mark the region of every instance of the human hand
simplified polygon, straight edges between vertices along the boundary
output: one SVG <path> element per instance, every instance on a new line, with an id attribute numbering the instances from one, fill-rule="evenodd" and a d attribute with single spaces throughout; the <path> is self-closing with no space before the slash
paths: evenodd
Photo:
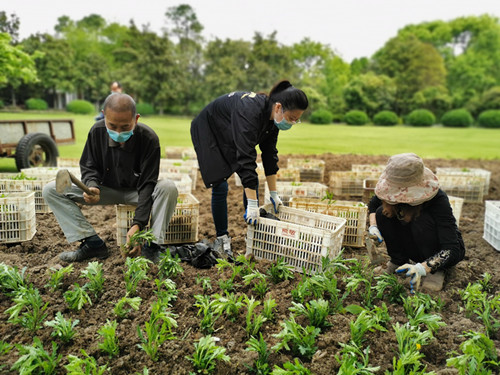
<path id="1" fill-rule="evenodd" d="M 100 198 L 100 189 L 99 189 L 95 187 L 89 187 L 89 189 L 93 194 L 94 195 L 90 195 L 84 192 L 83 195 L 84 201 L 87 203 L 92 204 L 96 204 L 99 202 Z"/>
<path id="2" fill-rule="evenodd" d="M 283 203 L 277 193 L 277 191 L 270 191 L 270 198 L 271 202 L 273 205 L 274 209 L 274 213 L 278 213 L 279 212 L 279 208 L 283 205 Z"/>
<path id="3" fill-rule="evenodd" d="M 381 234 L 381 233 L 376 225 L 372 225 L 369 227 L 369 231 L 370 237 L 374 238 L 378 238 L 377 239 L 379 243 L 383 242 L 383 238 Z"/>
<path id="4" fill-rule="evenodd" d="M 131 257 L 135 257 L 140 255 L 141 253 L 141 247 L 142 246 L 138 245 L 131 247 L 130 239 L 135 233 L 139 231 L 139 226 L 135 224 L 131 227 L 127 233 L 126 245 L 125 246 L 128 250 L 128 252 L 127 256 Z"/>
<path id="5" fill-rule="evenodd" d="M 244 218 L 248 225 L 249 224 L 253 224 L 253 225 L 257 224 L 257 223 L 259 216 L 258 201 L 253 199 L 247 199 L 247 203 L 248 202 L 246 211 L 244 215 Z"/>
<path id="6" fill-rule="evenodd" d="M 412 293 L 414 293 L 414 290 L 418 290 L 420 286 L 421 277 L 426 276 L 426 271 L 423 265 L 420 263 L 413 265 L 407 263 L 401 266 L 396 269 L 396 273 L 401 273 L 406 272 L 406 276 L 411 276 L 410 283 L 410 288 Z"/>

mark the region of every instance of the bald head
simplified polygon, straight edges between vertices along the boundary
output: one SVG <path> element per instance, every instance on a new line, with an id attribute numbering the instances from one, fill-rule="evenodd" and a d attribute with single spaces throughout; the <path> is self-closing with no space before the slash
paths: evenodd
<path id="1" fill-rule="evenodd" d="M 103 111 L 105 116 L 108 110 L 119 113 L 123 113 L 128 112 L 130 113 L 130 118 L 134 118 L 136 115 L 136 106 L 135 102 L 129 95 L 125 94 L 118 93 L 114 93 L 109 95 L 106 99 L 103 106 Z"/>

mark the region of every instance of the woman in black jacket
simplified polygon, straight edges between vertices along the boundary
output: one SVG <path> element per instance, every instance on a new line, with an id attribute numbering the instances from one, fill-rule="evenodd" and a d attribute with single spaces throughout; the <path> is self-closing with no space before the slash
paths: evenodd
<path id="1" fill-rule="evenodd" d="M 446 193 L 440 189 L 437 177 L 425 166 L 421 158 L 414 154 L 409 153 L 392 156 L 377 183 L 375 190 L 375 195 L 369 203 L 370 223 L 369 234 L 381 241 L 385 241 L 390 260 L 387 264 L 385 271 L 389 273 L 399 273 L 406 272 L 406 276 L 411 276 L 411 288 L 419 287 L 421 278 L 425 276 L 422 287 L 430 291 L 438 291 L 442 289 L 444 278 L 444 270 L 453 266 L 464 258 L 465 248 L 461 234 L 458 228 Z M 409 264 L 410 259 L 416 264 Z"/>
<path id="2" fill-rule="evenodd" d="M 278 152 L 276 147 L 279 131 L 289 129 L 295 124 L 300 123 L 300 118 L 308 106 L 308 100 L 303 91 L 294 87 L 287 81 L 281 81 L 272 88 L 269 95 L 251 92 L 233 92 L 216 99 L 206 106 L 191 123 L 191 137 L 197 156 L 202 177 L 206 187 L 212 189 L 212 212 L 217 238 L 213 248 L 222 255 L 232 257 L 230 242 L 228 235 L 227 200 L 228 188 L 227 180 L 235 171 L 241 179 L 244 188 L 245 222 L 255 225 L 259 217 L 257 192 L 259 183 L 256 168 L 257 153 L 255 147 L 259 145 L 267 182 L 276 213 L 281 202 L 276 191 L 276 174 L 278 170 Z"/>

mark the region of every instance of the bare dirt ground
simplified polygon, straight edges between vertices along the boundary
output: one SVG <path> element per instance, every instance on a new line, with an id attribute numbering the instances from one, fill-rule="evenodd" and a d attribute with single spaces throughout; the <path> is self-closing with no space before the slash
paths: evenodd
<path id="1" fill-rule="evenodd" d="M 102 365 L 107 364 L 112 374 L 135 374 L 147 367 L 150 374 L 187 374 L 194 369 L 185 357 L 193 354 L 193 345 L 202 335 L 193 296 L 204 293 L 202 286 L 195 282 L 197 276 L 210 277 L 213 288 L 208 294 L 222 293 L 217 280 L 229 278 L 228 272 L 218 273 L 216 268 L 200 270 L 183 263 L 184 272 L 175 278 L 179 294 L 171 309 L 177 314 L 176 339 L 164 343 L 160 348 L 159 361 L 153 362 L 138 346 L 137 325 L 143 326 L 151 311 L 150 305 L 155 299 L 153 281 L 145 281 L 140 284 L 137 294 L 143 299 L 140 309 L 130 313 L 126 319 L 119 320 L 117 332 L 120 348 L 119 356 L 111 359 L 97 347 L 102 340 L 97 331 L 108 319 L 115 319 L 112 309 L 115 303 L 125 295 L 124 272 L 124 260 L 116 243 L 116 219 L 114 206 L 101 207 L 83 207 L 84 212 L 111 250 L 111 256 L 103 262 L 105 278 L 104 293 L 80 311 L 70 310 L 62 295 L 77 281 L 82 286 L 86 279 L 80 279 L 80 271 L 87 266 L 87 262 L 75 264 L 75 272 L 65 277 L 62 289 L 52 293 L 44 286 L 48 280 L 48 268 L 61 264 L 57 254 L 77 246 L 67 243 L 58 224 L 52 214 L 37 214 L 37 233 L 31 241 L 12 245 L 0 244 L 0 262 L 26 269 L 30 282 L 39 289 L 44 301 L 48 303 L 47 320 L 52 320 L 58 310 L 64 315 L 80 321 L 75 339 L 67 344 L 59 343 L 58 353 L 63 355 L 56 373 L 63 374 L 68 354 L 79 355 L 82 347 Z M 445 366 L 449 351 L 459 351 L 459 344 L 465 340 L 459 335 L 468 329 L 484 332 L 482 324 L 476 317 L 465 317 L 457 290 L 480 279 L 486 271 L 492 275 L 493 294 L 500 291 L 500 253 L 483 240 L 484 204 L 467 203 L 463 206 L 460 224 L 466 247 L 466 258 L 447 274 L 444 290 L 433 295 L 443 301 L 445 307 L 439 312 L 446 325 L 439 330 L 434 340 L 422 349 L 427 370 L 443 374 L 453 374 L 458 372 Z M 240 320 L 234 323 L 222 318 L 217 321 L 214 335 L 221 339 L 217 344 L 224 347 L 231 360 L 217 365 L 216 374 L 248 374 L 246 365 L 251 365 L 257 354 L 245 350 L 247 338 L 244 326 L 246 309 L 240 309 Z M 312 361 L 304 364 L 315 374 L 336 374 L 340 366 L 336 358 L 341 348 L 339 344 L 348 342 L 350 338 L 349 322 L 355 318 L 351 313 L 328 316 L 331 326 L 319 335 L 316 342 L 319 351 Z M 297 273 L 295 279 L 272 285 L 267 297 L 275 298 L 278 304 L 276 320 L 266 322 L 261 331 L 270 348 L 278 341 L 273 335 L 281 331 L 280 322 L 289 317 L 292 291 L 301 279 Z M 379 374 L 392 369 L 392 360 L 397 354 L 397 342 L 393 329 L 386 332 L 367 332 L 365 346 L 370 346 L 370 365 L 380 367 Z M 243 221 L 242 191 L 231 179 L 229 202 L 230 233 L 235 253 L 245 254 L 246 226 Z M 426 166 L 433 170 L 437 167 L 458 167 L 481 168 L 492 171 L 488 200 L 500 200 L 500 161 L 425 159 Z M 7 342 L 28 345 L 32 343 L 33 335 L 22 328 L 7 322 L 9 316 L 5 312 L 12 304 L 11 298 L 0 292 L 0 338 Z M 351 170 L 351 164 L 386 163 L 388 156 L 370 156 L 325 154 L 314 156 L 326 161 L 325 185 L 329 170 Z M 200 202 L 200 238 L 213 239 L 214 231 L 210 210 L 210 190 L 205 189 L 199 177 L 197 188 L 193 193 Z M 290 351 L 282 351 L 269 355 L 270 366 L 280 365 L 295 358 Z M 10 354 L 0 358 L 0 362 L 6 365 L 0 372 L 5 374 L 16 373 L 8 370 L 19 357 L 18 350 L 14 348 Z M 392 318 L 391 324 L 408 321 L 401 305 L 389 305 L 389 312 Z M 44 327 L 35 333 L 50 350 L 51 328 Z M 344 256 L 361 258 L 367 255 L 366 249 L 345 249 Z M 237 293 L 253 294 L 251 288 L 238 279 Z M 270 267 L 270 262 L 260 261 L 257 266 L 263 273 Z M 354 294 L 349 298 L 349 303 L 362 304 L 361 296 Z M 157 272 L 157 266 L 152 266 L 149 272 L 153 280 Z M 339 280 L 338 288 L 345 292 L 345 282 Z M 497 332 L 495 346 L 500 347 L 500 336 Z M 283 167 L 288 157 L 282 155 Z"/>

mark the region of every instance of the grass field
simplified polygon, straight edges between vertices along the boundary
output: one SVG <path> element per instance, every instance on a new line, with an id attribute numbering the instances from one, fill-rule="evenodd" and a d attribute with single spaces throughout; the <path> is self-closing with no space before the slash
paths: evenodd
<path id="1" fill-rule="evenodd" d="M 370 125 L 362 126 L 349 126 L 340 124 L 324 125 L 315 125 L 305 122 L 280 135 L 278 146 L 280 153 L 289 154 L 318 154 L 325 153 L 344 154 L 389 155 L 404 152 L 413 152 L 425 158 L 468 159 L 500 159 L 498 141 L 500 137 L 500 129 L 466 128 L 447 128 L 438 126 L 417 128 L 406 126 L 384 127 Z M 80 156 L 88 131 L 94 122 L 94 115 L 77 115 L 65 112 L 29 112 L 11 113 L 1 112 L 0 119 L 24 119 L 71 118 L 75 121 L 76 144 L 59 147 L 60 156 L 66 158 L 76 158 Z M 139 119 L 157 131 L 163 151 L 168 146 L 190 146 L 191 142 L 189 129 L 191 117 L 152 116 Z M 0 170 L 15 170 L 15 164 L 12 159 L 4 158 L 0 160 Z"/>

